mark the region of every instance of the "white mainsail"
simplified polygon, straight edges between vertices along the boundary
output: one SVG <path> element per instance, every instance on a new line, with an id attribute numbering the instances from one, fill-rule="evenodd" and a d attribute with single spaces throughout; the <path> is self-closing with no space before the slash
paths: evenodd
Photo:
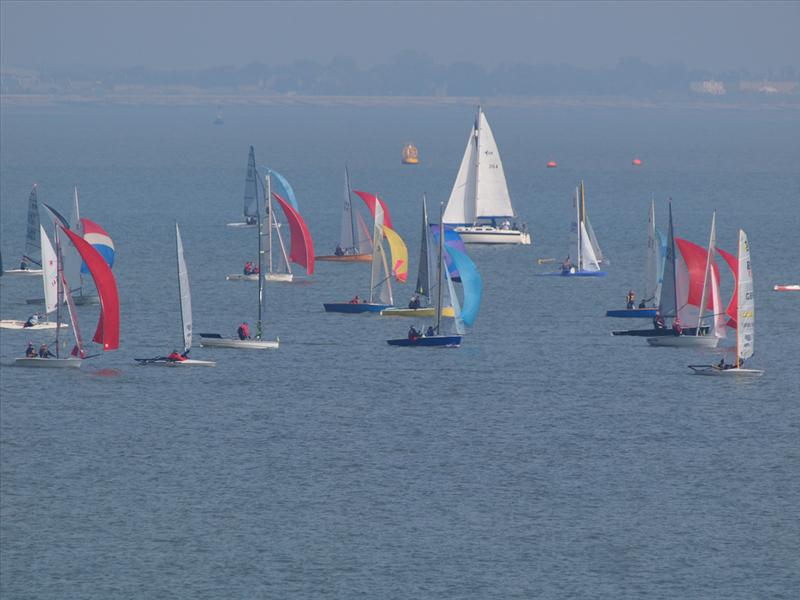
<path id="1" fill-rule="evenodd" d="M 22 263 L 28 266 L 24 268 L 31 269 L 38 268 L 41 260 L 40 254 L 40 219 L 38 205 L 37 185 L 34 184 L 29 197 L 29 201 L 27 217 L 27 223 L 25 252 L 22 258 Z"/>
<path id="2" fill-rule="evenodd" d="M 182 241 L 178 225 L 176 222 L 176 247 L 181 313 L 184 348 L 184 352 L 188 351 L 192 346 L 192 312 L 190 288 Z"/>
<path id="3" fill-rule="evenodd" d="M 380 301 L 386 304 L 393 304 L 392 293 L 387 260 L 384 247 L 382 242 L 383 232 L 384 211 L 379 202 L 375 202 L 375 213 L 373 231 L 373 248 L 371 270 L 370 295 L 370 302 L 374 302 L 374 293 L 377 288 L 381 287 L 379 295 Z"/>
<path id="4" fill-rule="evenodd" d="M 58 295 L 58 272 L 57 255 L 43 227 L 40 224 L 40 235 L 43 277 L 45 308 L 45 313 L 49 314 L 53 312 L 57 309 Z"/>
<path id="5" fill-rule="evenodd" d="M 753 283 L 749 243 L 746 233 L 739 229 L 738 268 L 737 311 L 737 368 L 740 361 L 750 358 L 754 352 L 754 321 L 755 313 L 754 306 Z"/>
<path id="6" fill-rule="evenodd" d="M 349 248 L 356 254 L 358 250 L 355 240 L 356 238 L 355 227 L 355 223 L 353 215 L 349 179 L 349 175 L 347 167 L 345 167 L 344 194 L 344 202 L 342 215 L 340 241 L 340 247 L 346 252 Z"/>
<path id="7" fill-rule="evenodd" d="M 600 271 L 600 265 L 596 253 L 590 237 L 586 229 L 584 221 L 580 223 L 580 233 L 581 237 L 580 244 L 580 261 L 577 268 L 582 271 Z"/>
<path id="8" fill-rule="evenodd" d="M 716 250 L 716 229 L 715 225 L 716 211 L 712 212 L 712 221 L 706 260 L 702 293 L 698 316 L 698 326 L 696 334 L 700 335 L 704 311 L 706 306 L 709 295 L 712 301 L 712 318 L 716 337 L 721 338 L 725 337 L 725 329 L 724 324 L 725 316 L 722 310 L 720 299 L 719 286 L 716 277 L 717 269 L 714 257 Z"/>

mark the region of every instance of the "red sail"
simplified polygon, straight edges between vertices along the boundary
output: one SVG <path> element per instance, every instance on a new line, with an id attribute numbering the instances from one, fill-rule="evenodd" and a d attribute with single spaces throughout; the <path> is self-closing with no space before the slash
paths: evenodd
<path id="1" fill-rule="evenodd" d="M 306 268 L 308 275 L 312 275 L 314 271 L 314 252 L 312 239 L 309 231 L 304 221 L 298 212 L 287 202 L 277 194 L 273 193 L 273 197 L 278 201 L 286 217 L 290 227 L 291 235 L 291 249 L 289 258 L 293 262 Z"/>
<path id="2" fill-rule="evenodd" d="M 693 306 L 699 307 L 702 299 L 704 278 L 708 252 L 707 249 L 683 239 L 675 238 L 675 241 L 686 264 L 689 274 L 689 291 L 687 303 Z M 716 262 L 712 258 L 712 271 L 718 286 L 720 279 L 720 275 Z M 713 300 L 710 294 L 707 296 L 706 309 L 713 310 Z"/>
<path id="3" fill-rule="evenodd" d="M 733 293 L 730 301 L 726 309 L 726 313 L 729 318 L 727 325 L 735 330 L 737 326 L 737 310 L 738 288 L 738 258 L 727 252 L 717 247 L 717 251 L 724 260 L 733 273 L 734 280 Z"/>
<path id="4" fill-rule="evenodd" d="M 367 205 L 374 219 L 375 215 L 375 208 L 376 202 L 379 202 L 384 212 L 384 219 L 383 224 L 392 229 L 394 229 L 391 220 L 388 208 L 383 200 L 382 200 L 375 195 L 363 191 L 353 190 Z"/>
<path id="5" fill-rule="evenodd" d="M 119 348 L 120 322 L 120 312 L 118 291 L 112 271 L 103 257 L 92 245 L 71 231 L 62 227 L 62 229 L 72 242 L 86 264 L 93 279 L 100 298 L 101 308 L 100 316 L 93 341 L 102 344 L 104 351 L 113 350 Z"/>

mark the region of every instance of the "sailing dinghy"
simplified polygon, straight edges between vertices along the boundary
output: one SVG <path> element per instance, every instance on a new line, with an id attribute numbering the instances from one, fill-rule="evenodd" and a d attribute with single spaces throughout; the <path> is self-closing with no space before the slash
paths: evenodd
<path id="1" fill-rule="evenodd" d="M 258 298 L 257 309 L 256 334 L 254 338 L 241 339 L 237 337 L 228 337 L 215 333 L 200 333 L 200 347 L 238 348 L 245 349 L 278 349 L 280 339 L 272 340 L 263 339 L 263 316 L 265 309 L 265 279 L 257 276 L 258 284 Z M 263 271 L 265 250 L 264 235 L 264 220 L 261 215 L 261 204 L 257 208 L 258 232 L 258 267 L 259 273 Z"/>
<path id="2" fill-rule="evenodd" d="M 422 209 L 423 207 L 421 245 L 416 286 L 414 291 L 417 307 L 413 307 L 413 301 L 407 308 L 393 307 L 381 311 L 380 316 L 411 317 L 432 317 L 436 316 L 435 297 L 436 289 L 432 280 L 432 271 L 430 267 L 433 262 L 430 255 L 430 245 L 428 241 L 430 230 L 428 219 L 426 198 L 423 194 Z M 441 317 L 454 317 L 454 311 L 452 306 L 443 306 L 441 310 Z M 424 303 L 419 299 L 424 299 Z"/>
<path id="3" fill-rule="evenodd" d="M 228 223 L 227 226 L 238 228 L 249 228 L 256 227 L 257 221 L 258 181 L 259 177 L 257 172 L 253 146 L 249 146 L 249 150 L 245 182 L 243 210 L 244 221 L 240 222 L 236 222 Z"/>
<path id="4" fill-rule="evenodd" d="M 359 300 L 357 296 L 349 302 L 339 303 L 324 303 L 324 308 L 326 312 L 344 313 L 351 314 L 372 313 L 379 312 L 390 307 L 393 303 L 393 298 L 391 284 L 391 277 L 386 254 L 382 240 L 384 233 L 384 212 L 381 204 L 376 204 L 374 213 L 373 234 L 373 243 L 369 300 Z"/>
<path id="5" fill-rule="evenodd" d="M 511 202 L 503 167 L 498 148 L 485 114 L 480 107 L 468 139 L 464 154 L 444 214 L 443 224 L 454 226 L 466 243 L 531 245 L 531 236 L 525 224 L 518 225 Z"/>
<path id="6" fill-rule="evenodd" d="M 700 375 L 731 377 L 757 377 L 763 375 L 763 370 L 744 368 L 742 365 L 753 356 L 754 352 L 755 316 L 753 279 L 749 243 L 746 233 L 740 229 L 738 244 L 738 260 L 736 264 L 736 317 L 735 321 L 736 335 L 736 361 L 734 365 L 726 365 L 724 359 L 717 365 L 688 365 L 693 372 Z"/>
<path id="7" fill-rule="evenodd" d="M 648 235 L 645 262 L 645 278 L 642 298 L 645 308 L 607 310 L 606 317 L 629 318 L 655 318 L 660 298 L 664 267 L 664 261 L 666 253 L 666 240 L 662 233 L 655 228 L 655 210 L 654 201 L 651 201 L 648 223 Z"/>
<path id="8" fill-rule="evenodd" d="M 77 313 L 71 294 L 69 282 L 65 279 L 63 254 L 62 233 L 66 235 L 86 264 L 100 296 L 100 314 L 93 341 L 102 345 L 104 351 L 116 350 L 119 346 L 120 319 L 118 291 L 112 272 L 99 252 L 83 239 L 68 229 L 58 226 L 55 234 L 56 246 L 53 252 L 45 232 L 41 229 L 40 234 L 46 242 L 44 255 L 48 257 L 44 266 L 48 276 L 48 282 L 45 288 L 45 307 L 48 312 L 56 312 L 56 322 L 59 323 L 61 318 L 61 307 L 65 302 L 72 327 L 75 344 L 69 356 L 62 356 L 61 342 L 58 327 L 56 328 L 55 355 L 49 358 L 31 357 L 17 358 L 14 363 L 18 366 L 41 368 L 79 368 L 86 356 L 77 320 Z"/>
<path id="9" fill-rule="evenodd" d="M 482 281 L 475 265 L 467 255 L 451 247 L 445 250 L 445 239 L 444 230 L 440 226 L 437 242 L 437 286 L 434 324 L 424 331 L 418 331 L 411 326 L 407 337 L 386 340 L 389 345 L 404 347 L 459 347 L 466 327 L 473 324 L 478 313 L 482 291 Z M 448 291 L 454 314 L 454 322 L 455 334 L 442 333 L 442 321 L 444 301 L 443 278 L 447 279 Z M 445 262 L 445 251 L 449 254 L 458 269 L 464 292 L 463 310 L 458 300 L 450 273 Z"/>
<path id="10" fill-rule="evenodd" d="M 574 200 L 575 218 L 571 225 L 572 239 L 570 254 L 562 265 L 559 271 L 537 274 L 541 276 L 590 277 L 605 276 L 605 272 L 601 270 L 600 265 L 605 262 L 594 232 L 586 212 L 585 201 L 585 190 L 583 181 L 581 181 L 580 186 L 576 188 Z M 572 256 L 576 259 L 573 264 Z"/>
<path id="11" fill-rule="evenodd" d="M 344 199 L 340 238 L 333 255 L 327 255 L 315 256 L 316 260 L 335 262 L 368 262 L 372 261 L 371 242 L 370 237 L 361 214 L 352 205 L 351 190 L 348 170 L 345 166 L 345 176 Z"/>
<path id="12" fill-rule="evenodd" d="M 179 357 L 164 356 L 146 359 L 135 359 L 140 365 L 153 365 L 179 367 L 197 366 L 212 367 L 216 366 L 216 361 L 193 359 L 186 357 L 192 348 L 193 334 L 193 328 L 190 286 L 182 241 L 178 224 L 176 223 L 175 227 L 176 237 L 176 248 L 178 275 L 182 329 L 184 352 Z"/>
<path id="13" fill-rule="evenodd" d="M 661 303 L 660 310 L 663 317 L 673 317 L 673 332 L 675 323 L 691 323 L 696 319 L 696 325 L 693 335 L 681 334 L 647 338 L 647 342 L 652 346 L 669 347 L 716 348 L 724 334 L 724 314 L 720 304 L 719 281 L 719 273 L 714 257 L 716 249 L 716 231 L 715 222 L 716 210 L 712 216 L 711 230 L 707 250 L 685 240 L 676 240 L 688 271 L 688 290 L 686 290 L 686 302 L 682 301 L 684 293 L 681 289 L 684 277 L 677 277 L 676 256 L 672 254 L 672 264 L 667 266 L 665 277 L 665 285 L 670 293 L 666 303 Z M 714 335 L 704 333 L 702 326 L 705 308 L 709 308 L 713 311 L 709 316 L 713 319 Z M 696 282 L 700 281 L 698 267 L 702 264 L 703 275 L 699 303 L 697 298 Z M 698 307 L 698 313 L 695 318 L 691 312 L 692 307 Z"/>
<path id="14" fill-rule="evenodd" d="M 5 269 L 4 274 L 11 276 L 20 276 L 33 277 L 42 275 L 42 270 L 40 250 L 40 219 L 38 205 L 38 200 L 37 185 L 34 183 L 29 197 L 28 206 L 26 236 L 25 250 L 20 263 L 20 268 L 16 269 Z"/>

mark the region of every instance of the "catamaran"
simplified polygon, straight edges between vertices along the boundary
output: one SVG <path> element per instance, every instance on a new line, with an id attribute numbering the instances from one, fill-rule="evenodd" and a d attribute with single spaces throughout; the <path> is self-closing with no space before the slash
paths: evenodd
<path id="1" fill-rule="evenodd" d="M 265 279 L 258 276 L 258 295 L 256 328 L 255 337 L 242 339 L 238 337 L 228 337 L 215 333 L 200 333 L 200 346 L 207 347 L 239 348 L 248 349 L 277 349 L 279 345 L 279 339 L 273 340 L 263 339 L 263 315 L 265 311 Z M 259 273 L 263 272 L 265 248 L 264 237 L 264 225 L 265 221 L 262 217 L 261 204 L 259 203 L 257 210 L 258 234 L 258 269 Z M 313 257 L 313 250 L 310 255 Z"/>
<path id="2" fill-rule="evenodd" d="M 100 297 L 100 314 L 93 341 L 102 345 L 104 351 L 116 350 L 119 346 L 120 318 L 118 293 L 113 273 L 99 252 L 83 239 L 68 229 L 57 225 L 55 235 L 56 245 L 54 251 L 42 227 L 39 235 L 47 240 L 44 269 L 47 273 L 48 282 L 45 288 L 45 311 L 56 312 L 56 324 L 60 322 L 62 305 L 66 300 L 67 311 L 71 322 L 75 343 L 70 356 L 62 356 L 60 334 L 60 327 L 56 326 L 55 355 L 47 358 L 37 357 L 27 357 L 15 359 L 15 364 L 19 366 L 43 368 L 79 368 L 86 356 L 77 320 L 77 313 L 71 295 L 69 282 L 65 279 L 61 234 L 65 234 L 75 247 L 92 277 Z"/>
<path id="3" fill-rule="evenodd" d="M 192 366 L 198 366 L 213 367 L 217 365 L 215 361 L 192 359 L 186 357 L 192 348 L 193 332 L 192 311 L 190 285 L 182 240 L 177 222 L 175 226 L 176 242 L 176 249 L 179 289 L 184 352 L 177 357 L 175 351 L 172 355 L 145 359 L 134 359 L 141 365 L 179 366 L 183 367 Z"/>
<path id="4" fill-rule="evenodd" d="M 351 314 L 373 312 L 379 312 L 393 305 L 393 299 L 391 283 L 391 277 L 386 252 L 383 246 L 382 239 L 387 228 L 384 224 L 384 211 L 381 203 L 376 203 L 374 212 L 373 235 L 373 244 L 369 300 L 359 300 L 358 295 L 349 302 L 341 303 L 324 303 L 325 312 L 347 313 Z M 390 244 L 393 238 L 389 238 Z"/>
<path id="5" fill-rule="evenodd" d="M 666 239 L 661 231 L 657 230 L 655 226 L 655 210 L 654 201 L 651 201 L 648 223 L 648 235 L 645 259 L 645 278 L 642 298 L 643 308 L 636 307 L 627 309 L 608 310 L 605 315 L 609 317 L 634 318 L 651 318 L 655 317 L 661 294 L 661 286 L 663 278 L 664 260 L 666 253 Z"/>
<path id="6" fill-rule="evenodd" d="M 40 249 L 40 219 L 38 207 L 37 192 L 37 185 L 33 184 L 28 203 L 27 224 L 25 250 L 21 260 L 19 269 L 5 269 L 4 274 L 12 276 L 42 276 Z"/>
<path id="7" fill-rule="evenodd" d="M 426 331 L 416 331 L 412 326 L 407 337 L 386 340 L 389 345 L 405 347 L 459 347 L 465 332 L 465 327 L 473 324 L 479 309 L 482 290 L 482 281 L 475 265 L 467 255 L 450 246 L 446 251 L 458 268 L 464 291 L 463 311 L 458 300 L 450 273 L 445 262 L 445 240 L 444 229 L 440 226 L 437 238 L 437 286 L 435 310 L 435 326 L 431 325 Z M 443 278 L 447 279 L 448 291 L 454 314 L 454 322 L 455 334 L 442 333 L 442 321 L 444 301 Z M 440 211 L 440 224 L 442 214 Z"/>
<path id="8" fill-rule="evenodd" d="M 333 255 L 327 255 L 315 256 L 316 260 L 336 262 L 370 262 L 372 258 L 372 246 L 368 230 L 359 211 L 352 206 L 348 167 L 345 167 L 344 203 L 343 207 L 340 238 Z"/>
<path id="9" fill-rule="evenodd" d="M 702 248 L 685 240 L 677 240 L 688 271 L 688 289 L 686 293 L 686 302 L 679 302 L 678 295 L 681 281 L 677 278 L 674 253 L 672 257 L 672 265 L 667 265 L 667 274 L 672 278 L 668 289 L 670 293 L 665 304 L 663 296 L 659 311 L 665 317 L 673 317 L 673 332 L 678 335 L 658 336 L 647 338 L 647 342 L 652 346 L 707 348 L 716 348 L 721 338 L 725 336 L 724 323 L 724 314 L 721 308 L 719 288 L 719 273 L 714 257 L 716 246 L 715 210 L 712 216 L 711 230 L 707 249 L 704 253 Z M 676 328 L 675 323 L 691 323 L 694 319 L 690 311 L 692 307 L 698 307 L 695 332 L 691 335 L 686 335 Z M 713 320 L 714 335 L 705 334 L 702 326 L 704 308 L 712 308 L 710 316 Z M 696 298 L 698 292 L 693 284 L 700 280 L 696 268 L 703 263 L 702 284 L 699 303 Z"/>
<path id="10" fill-rule="evenodd" d="M 580 186 L 576 188 L 574 200 L 575 218 L 571 225 L 572 239 L 570 254 L 561 266 L 560 271 L 538 274 L 542 276 L 550 276 L 555 275 L 573 277 L 587 277 L 606 276 L 605 272 L 601 270 L 600 265 L 607 262 L 603 256 L 587 214 L 585 204 L 585 190 L 583 181 L 581 181 Z M 572 257 L 575 257 L 575 262 L 572 262 Z"/>
<path id="11" fill-rule="evenodd" d="M 433 285 L 431 269 L 430 245 L 428 241 L 430 230 L 428 219 L 426 198 L 423 194 L 422 206 L 423 210 L 422 219 L 422 229 L 420 255 L 418 267 L 418 275 L 414 292 L 415 297 L 407 308 L 399 307 L 388 308 L 381 311 L 380 316 L 419 317 L 432 317 L 436 314 L 434 290 L 438 289 Z M 452 306 L 443 306 L 441 310 L 441 316 L 453 318 L 455 313 Z"/>
<path id="12" fill-rule="evenodd" d="M 738 259 L 736 267 L 736 361 L 733 366 L 726 365 L 723 359 L 719 365 L 689 365 L 695 374 L 734 377 L 755 377 L 763 375 L 763 370 L 743 368 L 743 363 L 754 355 L 755 318 L 753 280 L 749 243 L 746 233 L 740 229 L 738 244 Z"/>
<path id="13" fill-rule="evenodd" d="M 480 106 L 467 143 L 464 155 L 444 213 L 443 223 L 454 227 L 466 243 L 501 244 L 531 244 L 531 237 L 526 225 L 516 223 L 516 215 L 512 206 L 502 163 L 497 145 L 485 115 Z"/>

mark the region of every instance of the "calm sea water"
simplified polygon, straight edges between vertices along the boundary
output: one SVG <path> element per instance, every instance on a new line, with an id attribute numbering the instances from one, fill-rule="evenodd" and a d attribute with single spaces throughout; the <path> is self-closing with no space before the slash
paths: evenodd
<path id="1" fill-rule="evenodd" d="M 0 117 L 0 207 L 3 259 L 12 267 L 22 253 L 28 190 L 38 181 L 41 200 L 69 212 L 72 184 L 80 185 L 82 214 L 102 224 L 115 240 L 122 311 L 122 347 L 67 374 L 10 367 L 34 335 L 3 330 L 0 339 L 0 592 L 4 598 L 562 598 L 792 598 L 800 587 L 800 295 L 772 293 L 774 283 L 798 283 L 797 227 L 800 222 L 800 114 L 787 112 L 672 110 L 513 109 L 488 107 L 515 207 L 533 231 L 533 247 L 469 248 L 486 284 L 479 320 L 459 350 L 429 351 L 389 348 L 383 340 L 405 334 L 409 321 L 324 314 L 321 303 L 368 294 L 369 266 L 320 263 L 310 282 L 268 285 L 268 332 L 282 340 L 279 351 L 245 352 L 194 348 L 193 357 L 217 359 L 216 369 L 137 368 L 132 358 L 162 354 L 181 344 L 173 224 L 181 224 L 192 286 L 196 331 L 233 332 L 240 319 L 255 321 L 256 286 L 224 280 L 256 255 L 252 231 L 224 227 L 239 217 L 248 144 L 254 144 L 258 163 L 278 169 L 292 181 L 318 253 L 329 253 L 337 240 L 345 163 L 354 187 L 382 194 L 416 264 L 421 193 L 435 205 L 448 196 L 474 114 L 470 107 L 412 109 L 291 107 L 228 108 L 223 127 L 212 127 L 215 108 L 4 108 Z M 612 338 L 608 333 L 629 323 L 604 317 L 605 309 L 622 307 L 627 288 L 641 290 L 647 209 L 654 196 L 661 226 L 671 196 L 677 234 L 705 245 L 712 209 L 717 208 L 718 246 L 735 252 L 738 226 L 751 240 L 757 309 L 756 355 L 751 364 L 767 371 L 756 383 L 732 382 L 691 376 L 685 365 L 720 355 L 648 347 L 643 340 Z M 567 254 L 571 194 L 584 177 L 592 223 L 611 265 L 606 279 L 535 278 L 537 258 Z M 39 281 L 3 278 L 0 287 L 1 318 L 26 318 L 25 298 L 42 295 Z M 411 139 L 420 147 L 422 165 L 402 168 L 399 149 Z M 85 337 L 91 335 L 98 307 L 79 308 Z M 395 297 L 406 303 L 411 286 L 400 286 Z"/>

